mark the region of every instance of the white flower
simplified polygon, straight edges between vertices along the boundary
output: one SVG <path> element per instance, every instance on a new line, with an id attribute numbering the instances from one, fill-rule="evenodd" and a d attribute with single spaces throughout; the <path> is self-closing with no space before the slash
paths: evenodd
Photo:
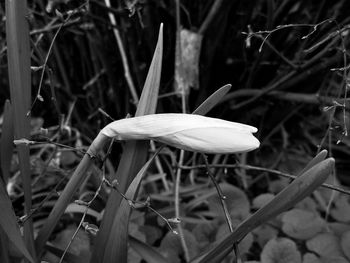
<path id="1" fill-rule="evenodd" d="M 155 114 L 119 120 L 111 123 L 102 129 L 101 133 L 106 136 L 120 140 L 155 140 L 181 149 L 198 152 L 209 153 L 237 153 L 250 151 L 259 147 L 260 143 L 253 135 L 257 130 L 257 128 L 247 125 L 239 123 L 231 122 L 215 118 L 205 117 L 200 115 L 188 114 L 170 114 Z"/>

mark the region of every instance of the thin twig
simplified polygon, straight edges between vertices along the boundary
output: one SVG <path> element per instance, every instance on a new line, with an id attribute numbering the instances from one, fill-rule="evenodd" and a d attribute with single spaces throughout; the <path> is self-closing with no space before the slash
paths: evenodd
<path id="1" fill-rule="evenodd" d="M 145 208 L 149 209 L 164 221 L 167 225 L 169 229 L 170 230 L 174 233 L 176 233 L 170 223 L 168 219 L 166 218 L 155 209 L 154 208 L 150 206 L 150 202 L 151 201 L 147 200 L 144 202 L 133 200 L 129 198 L 119 190 L 116 183 L 110 182 L 105 178 L 103 178 L 104 183 L 109 187 L 118 192 L 119 195 L 128 202 L 129 205 L 133 208 Z M 136 204 L 140 206 L 135 206 Z"/>
<path id="2" fill-rule="evenodd" d="M 210 169 L 206 154 L 202 154 L 202 156 L 204 160 L 206 169 L 207 169 L 207 173 L 212 181 L 217 191 L 222 207 L 224 211 L 226 221 L 228 225 L 229 229 L 232 234 L 233 231 L 233 227 L 230 215 L 225 201 L 226 200 L 226 196 L 223 194 L 222 190 L 216 180 Z"/>
<path id="3" fill-rule="evenodd" d="M 78 152 L 82 154 L 86 154 L 87 152 L 83 150 L 67 145 L 56 142 L 53 141 L 48 138 L 43 138 L 47 141 L 36 141 L 28 140 L 24 139 L 14 140 L 14 144 L 16 145 L 18 144 L 35 145 L 45 145 L 49 144 L 69 149 L 73 151 Z"/>
<path id="4" fill-rule="evenodd" d="M 58 194 L 57 190 L 68 178 L 69 180 L 68 175 L 64 174 L 64 175 L 56 185 L 50 192 L 46 194 L 45 198 L 34 208 L 32 208 L 28 214 L 22 216 L 18 221 L 19 224 L 23 224 L 30 218 L 39 210 L 43 207 L 43 206 L 53 195 L 54 194 Z"/>
<path id="5" fill-rule="evenodd" d="M 76 230 L 73 234 L 61 257 L 59 263 L 62 263 L 65 256 L 68 250 L 75 238 L 78 233 L 79 230 L 82 226 L 84 222 L 85 217 L 90 207 L 93 202 L 97 197 L 99 194 L 106 179 L 105 178 L 105 164 L 108 156 L 109 156 L 112 149 L 113 143 L 114 145 L 114 140 L 111 140 L 107 151 L 105 156 L 103 160 L 102 171 L 102 178 L 101 182 L 94 195 L 92 199 L 88 202 L 84 202 L 80 200 L 79 199 L 80 202 L 79 203 L 86 206 L 85 210 L 78 226 Z"/>
<path id="6" fill-rule="evenodd" d="M 75 12 L 70 12 L 67 17 L 64 21 L 65 22 L 61 23 L 56 32 L 50 44 L 50 45 L 49 49 L 45 58 L 44 64 L 42 66 L 42 71 L 41 73 L 39 85 L 37 93 L 33 102 L 30 109 L 27 114 L 29 117 L 29 115 L 38 99 L 41 100 L 43 100 L 40 94 L 46 69 L 48 61 L 56 39 L 59 33 L 65 24 L 69 21 L 73 14 L 77 13 Z"/>
<path id="7" fill-rule="evenodd" d="M 159 156 L 156 156 L 155 161 L 156 166 L 158 170 L 159 174 L 161 174 L 161 179 L 164 187 L 166 191 L 170 191 L 168 183 L 166 179 L 166 173 L 165 173 L 159 158 Z M 156 147 L 154 141 L 150 141 L 151 150 L 154 151 L 156 150 Z"/>
<path id="8" fill-rule="evenodd" d="M 266 40 L 265 43 L 266 41 L 267 46 L 269 46 L 273 52 L 277 54 L 283 61 L 294 69 L 298 69 L 298 66 L 293 62 L 286 57 L 271 44 L 270 41 Z M 257 36 L 258 38 L 263 40 L 264 38 L 261 36 L 259 35 Z"/>
<path id="9" fill-rule="evenodd" d="M 255 32 L 252 31 L 247 33 L 248 32 L 241 32 L 246 35 L 247 35 L 247 38 L 250 38 L 257 35 L 263 36 L 261 35 L 265 35 L 267 36 L 263 37 L 263 40 L 259 48 L 259 52 L 261 52 L 263 47 L 263 46 L 269 37 L 274 33 L 280 30 L 293 27 L 293 28 L 298 27 L 312 27 L 313 29 L 311 32 L 306 35 L 302 37 L 302 39 L 306 39 L 307 38 L 315 32 L 319 26 L 327 22 L 333 22 L 333 20 L 331 19 L 327 19 L 323 21 L 322 21 L 319 23 L 313 25 L 311 24 L 292 24 L 280 25 L 275 28 L 271 30 L 267 30 Z"/>
<path id="10" fill-rule="evenodd" d="M 83 223 L 87 213 L 93 201 L 96 199 L 100 192 L 102 188 L 104 181 L 105 180 L 101 180 L 101 182 L 93 197 L 92 198 L 89 202 L 85 203 L 85 209 L 81 219 L 77 228 L 73 234 L 61 257 L 59 263 L 62 263 L 64 258 L 64 257 L 79 231 Z M 103 166 L 103 178 L 105 178 L 105 166 Z"/>
<path id="11" fill-rule="evenodd" d="M 63 23 L 51 25 L 48 25 L 44 27 L 39 29 L 35 29 L 30 32 L 30 35 L 34 35 L 48 32 L 52 31 L 58 28 L 66 27 L 68 26 L 77 24 L 82 19 L 79 17 L 77 18 L 66 22 L 65 20 Z"/>

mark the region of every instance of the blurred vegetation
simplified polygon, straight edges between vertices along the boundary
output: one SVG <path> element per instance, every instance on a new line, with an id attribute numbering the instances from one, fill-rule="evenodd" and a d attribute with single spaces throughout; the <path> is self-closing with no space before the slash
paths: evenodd
<path id="1" fill-rule="evenodd" d="M 330 155 L 336 158 L 336 178 L 329 183 L 350 186 L 349 171 L 350 140 L 347 135 L 350 126 L 347 93 L 349 85 L 349 32 L 350 28 L 349 1 L 314 1 L 268 0 L 264 1 L 200 0 L 180 1 L 180 13 L 177 13 L 177 1 L 161 0 L 115 0 L 109 8 L 103 1 L 95 0 L 84 1 L 54 0 L 43 1 L 31 0 L 28 4 L 28 20 L 30 28 L 32 77 L 32 139 L 37 140 L 56 140 L 52 135 L 59 129 L 59 143 L 80 149 L 89 144 L 102 128 L 112 120 L 136 114 L 135 97 L 125 76 L 125 65 L 112 28 L 118 28 L 124 48 L 131 77 L 138 99 L 142 90 L 157 41 L 159 26 L 164 23 L 164 45 L 162 73 L 157 112 L 191 112 L 212 93 L 225 84 L 232 84 L 231 90 L 208 115 L 228 120 L 249 124 L 259 128 L 257 136 L 261 142 L 260 149 L 248 154 L 233 156 L 210 156 L 210 164 L 249 164 L 296 175 L 314 155 L 322 149 L 327 149 Z M 53 188 L 58 191 L 80 159 L 80 154 L 64 149 L 49 149 L 36 145 L 31 148 L 32 173 L 35 180 L 33 203 L 39 203 Z M 245 170 L 236 168 L 215 169 L 215 173 L 227 189 L 234 186 L 232 200 L 252 200 L 260 194 L 277 193 L 286 182 L 267 172 Z M 159 167 L 153 167 L 154 174 L 145 181 L 145 192 L 151 195 L 154 205 L 162 213 L 173 215 L 170 187 L 174 186 L 177 151 L 168 151 L 161 159 L 166 177 L 160 174 Z M 178 72 L 176 62 L 177 14 L 182 28 L 202 38 L 198 56 L 198 64 L 186 65 L 198 72 L 198 83 L 192 82 L 179 91 Z M 187 230 L 203 233 L 204 229 L 195 228 L 196 221 L 190 222 L 202 205 L 194 204 L 197 197 L 203 195 L 199 187 L 207 178 L 201 169 L 185 169 L 186 166 L 204 164 L 196 155 L 187 154 L 184 161 L 183 198 L 186 207 L 182 212 L 189 221 Z M 159 246 L 169 254 L 173 236 L 165 233 L 166 226 L 160 222 L 150 223 L 154 216 L 135 215 L 131 225 L 146 224 L 142 231 L 149 244 Z M 5 100 L 10 98 L 7 59 L 5 6 L 0 4 L 0 104 L 3 112 Z M 21 217 L 23 197 L 16 174 L 19 162 L 13 157 L 10 193 L 17 215 Z M 54 243 L 72 232 L 71 223 L 77 221 L 78 208 L 71 206 L 73 216 L 64 218 L 58 228 L 65 230 L 57 235 Z M 334 205 L 330 219 L 349 226 L 350 219 L 340 217 L 337 211 L 342 208 L 350 210 L 349 199 L 337 196 L 341 205 Z M 249 259 L 257 259 L 253 252 L 260 254 L 266 243 L 261 233 L 256 234 L 260 239 L 252 241 L 246 250 Z M 120 160 L 122 149 L 119 143 L 113 150 L 108 170 L 112 173 Z M 91 197 L 99 184 L 98 178 L 93 177 L 88 185 L 80 192 L 80 197 Z M 316 198 L 322 214 L 328 214 L 327 204 L 331 193 L 323 191 Z M 214 218 L 216 200 L 209 200 L 202 218 Z M 104 208 L 109 191 L 104 189 L 94 208 L 98 213 Z M 35 218 L 38 223 L 46 217 L 53 201 L 47 201 Z M 201 245 L 209 243 L 223 232 L 219 220 L 209 227 L 220 229 L 208 239 L 203 238 Z M 248 204 L 237 218 L 241 219 L 249 214 L 250 208 Z M 300 240 L 309 239 L 313 235 L 301 238 L 287 231 L 284 235 Z M 98 225 L 99 219 L 90 210 L 91 221 Z M 116 27 L 111 24 L 108 12 L 116 17 Z M 273 236 L 281 226 L 275 226 L 267 232 Z M 301 217 L 308 221 L 313 216 L 305 213 Z M 315 235 L 324 230 L 323 220 Z M 193 246 L 191 257 L 201 249 Z M 42 138 L 42 128 L 47 129 L 46 137 Z M 292 210 L 290 217 L 303 212 Z M 288 215 L 278 222 L 288 222 Z M 189 240 L 194 237 L 185 232 Z M 196 73 L 189 74 L 196 79 Z M 233 185 L 244 189 L 245 193 Z"/>
<path id="2" fill-rule="evenodd" d="M 290 145 L 294 148 L 302 142 L 305 153 L 312 153 L 325 135 L 329 124 L 329 111 L 322 113 L 324 107 L 333 105 L 334 98 L 345 95 L 343 72 L 330 69 L 345 66 L 343 50 L 347 43 L 347 25 L 349 18 L 344 10 L 348 8 L 348 1 L 262 1 L 253 2 L 221 1 L 181 1 L 181 26 L 194 32 L 201 32 L 203 36 L 199 65 L 199 88 L 189 91 L 188 106 L 189 112 L 220 86 L 231 82 L 233 89 L 212 115 L 226 119 L 248 123 L 259 127 L 259 137 L 264 139 L 262 143 L 281 152 Z M 58 34 L 49 57 L 41 94 L 43 101 L 36 101 L 31 115 L 44 117 L 46 127 L 58 124 L 62 114 L 66 116 L 72 106 L 72 124 L 90 139 L 109 121 L 97 111 L 100 107 L 116 120 L 133 113 L 135 109 L 124 75 L 120 55 L 108 16 L 108 9 L 114 13 L 126 52 L 131 73 L 138 94 L 140 94 L 155 46 L 159 23 L 164 22 L 165 36 L 162 79 L 158 112 L 182 112 L 179 96 L 174 95 L 174 68 L 176 27 L 175 1 L 125 1 L 115 1 L 111 10 L 100 1 L 89 1 L 89 5 L 77 11 L 63 27 Z M 28 17 L 30 24 L 33 55 L 32 67 L 42 66 L 55 33 L 62 22 L 55 10 L 63 14 L 78 7 L 85 2 L 52 0 L 48 2 L 30 1 Z M 2 106 L 9 95 L 6 63 L 5 22 L 3 18 L 1 25 L 1 85 L 0 102 Z M 276 31 L 261 45 L 266 34 L 255 34 L 248 38 L 244 33 L 273 30 L 279 25 L 302 24 L 307 26 L 292 26 Z M 41 71 L 36 69 L 33 73 L 32 93 L 35 98 L 39 84 Z M 345 126 L 338 106 L 332 121 L 334 125 Z M 301 39 L 313 30 L 312 25 L 327 20 L 311 36 Z M 217 11 L 210 20 L 208 16 L 214 2 L 219 2 Z M 331 136 L 335 142 L 341 138 L 341 127 Z M 289 140 L 283 144 L 282 132 L 284 128 Z M 57 109 L 52 101 L 53 95 L 57 102 Z M 4 16 L 4 6 L 1 11 Z"/>

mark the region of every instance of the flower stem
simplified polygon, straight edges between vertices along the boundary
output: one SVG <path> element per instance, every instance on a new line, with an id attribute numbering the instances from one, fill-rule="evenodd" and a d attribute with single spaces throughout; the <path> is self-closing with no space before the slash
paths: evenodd
<path id="1" fill-rule="evenodd" d="M 207 169 L 207 172 L 215 187 L 219 196 L 221 204 L 223 208 L 225 216 L 226 221 L 230 230 L 230 232 L 233 232 L 233 228 L 231 218 L 225 201 L 226 197 L 223 193 L 219 185 L 216 181 L 214 176 L 211 171 L 209 167 L 209 162 L 208 164 L 207 156 L 204 154 L 202 154 L 203 160 L 204 158 L 205 165 Z"/>
<path id="2" fill-rule="evenodd" d="M 181 219 L 180 218 L 180 204 L 179 193 L 181 174 L 182 170 L 183 169 L 179 168 L 177 170 L 175 186 L 175 218 Z M 184 237 L 184 235 L 183 229 L 180 222 L 177 227 L 178 232 L 182 248 L 183 248 L 184 255 L 187 263 L 190 259 L 188 248 Z M 184 150 L 181 150 L 179 160 L 179 165 L 183 165 L 184 154 Z"/>

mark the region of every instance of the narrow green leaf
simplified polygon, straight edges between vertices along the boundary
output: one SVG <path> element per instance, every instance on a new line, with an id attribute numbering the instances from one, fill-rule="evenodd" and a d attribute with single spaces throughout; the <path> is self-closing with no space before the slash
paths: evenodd
<path id="1" fill-rule="evenodd" d="M 129 239 L 130 245 L 142 258 L 148 262 L 157 263 L 168 263 L 168 260 L 162 256 L 159 252 L 152 247 L 145 243 L 131 236 L 129 236 Z"/>
<path id="2" fill-rule="evenodd" d="M 304 173 L 311 168 L 322 161 L 327 157 L 328 152 L 327 150 L 323 150 L 317 154 L 299 173 L 299 175 L 300 175 Z"/>
<path id="3" fill-rule="evenodd" d="M 27 114 L 30 108 L 31 96 L 31 81 L 30 60 L 31 56 L 29 44 L 29 32 L 27 16 L 28 12 L 27 5 L 27 1 L 24 0 L 20 1 L 6 0 L 6 33 L 9 77 L 11 100 L 14 117 L 14 135 L 15 139 L 29 139 L 30 133 L 30 119 Z M 17 146 L 20 170 L 23 180 L 23 184 L 25 204 L 25 214 L 30 213 L 32 204 L 31 185 L 29 154 L 29 148 L 26 144 Z M 30 252 L 34 255 L 34 244 L 32 218 L 29 218 L 24 224 L 24 236 L 25 242 Z"/>
<path id="4" fill-rule="evenodd" d="M 220 262 L 226 255 L 232 251 L 232 246 L 235 242 L 239 242 L 247 234 L 255 228 L 293 206 L 311 193 L 324 182 L 332 171 L 334 166 L 334 158 L 329 158 L 317 164 L 295 179 L 292 183 L 283 190 L 272 200 L 240 224 L 234 231 L 221 241 L 214 246 L 205 254 L 200 256 L 192 261 L 192 263 L 216 262 Z"/>
<path id="5" fill-rule="evenodd" d="M 91 145 L 76 169 L 56 203 L 49 216 L 40 230 L 36 239 L 35 242 L 37 254 L 39 255 L 43 252 L 43 248 L 47 241 L 54 228 L 70 202 L 74 194 L 79 187 L 89 174 L 88 171 L 94 161 L 93 155 L 94 156 L 99 153 L 109 139 L 105 136 L 99 134 L 95 139 Z"/>
<path id="6" fill-rule="evenodd" d="M 136 116 L 140 116 L 155 113 L 156 108 L 157 106 L 161 75 L 162 66 L 163 48 L 163 24 L 160 25 L 158 40 L 151 63 L 146 79 L 137 109 L 135 115 Z"/>
<path id="7" fill-rule="evenodd" d="M 12 207 L 11 201 L 8 196 L 4 186 L 0 179 L 0 206 L 1 212 L 0 221 L 0 225 L 2 229 L 6 234 L 7 236 L 18 249 L 29 261 L 35 263 L 32 257 L 28 251 L 21 235 L 19 228 L 17 224 L 17 220 L 16 216 Z"/>
<path id="8" fill-rule="evenodd" d="M 143 89 L 135 116 L 140 116 L 155 113 L 157 104 L 161 74 L 163 47 L 163 25 L 160 25 L 158 40 L 151 64 L 149 70 Z M 147 141 L 130 141 L 125 144 L 124 150 L 116 173 L 112 179 L 118 179 L 120 191 L 125 192 L 131 182 L 144 163 L 147 157 L 149 142 Z M 110 236 L 115 236 L 115 231 L 112 227 L 115 221 L 115 216 L 121 202 L 122 198 L 118 193 L 112 192 L 109 196 L 104 215 L 96 240 L 95 247 L 90 262 L 96 263 L 101 262 L 114 262 L 114 258 L 104 258 L 102 255 L 110 253 L 106 251 L 115 250 L 114 243 L 106 243 Z"/>
<path id="9" fill-rule="evenodd" d="M 130 213 L 132 208 L 131 207 L 132 204 L 129 203 L 130 200 L 135 200 L 136 198 L 140 183 L 150 165 L 156 156 L 157 154 L 156 152 L 146 163 L 138 173 L 130 185 L 125 195 L 128 200 L 123 198 L 121 202 L 112 225 L 113 235 L 110 235 L 107 243 L 111 249 L 106 249 L 104 255 L 104 261 L 109 261 L 107 260 L 122 262 L 127 262 L 128 244 L 128 229 Z"/>
<path id="10" fill-rule="evenodd" d="M 54 207 L 45 223 L 43 227 L 39 232 L 36 241 L 36 249 L 39 254 L 42 253 L 42 249 L 49 237 L 62 214 L 82 181 L 86 179 L 87 172 L 94 160 L 88 154 L 84 156 Z M 126 189 L 131 180 L 124 175 L 128 172 L 131 174 L 136 174 L 138 168 L 142 167 L 143 162 L 146 158 L 148 146 L 148 142 L 141 142 L 128 142 L 125 146 L 124 152 L 120 162 L 117 173 L 117 177 L 121 178 L 120 183 L 121 189 Z M 159 39 L 156 50 L 155 57 L 158 59 L 153 59 L 152 65 L 150 69 L 151 73 L 158 76 L 148 77 L 147 86 L 145 85 L 144 91 L 147 95 L 141 96 L 139 104 L 140 109 L 138 115 L 154 113 L 158 97 L 160 73 L 160 69 L 156 70 L 154 68 L 159 67 L 162 56 L 162 31 L 161 29 Z M 107 238 L 110 233 L 110 226 L 112 225 L 114 216 L 121 200 L 120 196 L 116 193 L 112 193 L 109 198 L 105 212 L 104 220 L 100 229 L 95 248 L 96 253 L 92 256 L 92 262 L 99 262 L 106 245 Z M 98 136 L 90 147 L 89 153 L 97 154 L 103 147 L 107 139 Z M 96 254 L 95 260 L 93 259 Z"/>
<path id="11" fill-rule="evenodd" d="M 192 114 L 205 115 L 214 107 L 215 107 L 228 92 L 231 88 L 231 84 L 227 84 L 222 87 L 215 92 L 209 97 L 200 105 L 197 108 Z"/>
<path id="12" fill-rule="evenodd" d="M 2 229 L 2 227 L 0 227 L 0 262 L 5 263 L 9 263 L 9 240 L 6 234 Z"/>
<path id="13" fill-rule="evenodd" d="M 19 113 L 21 118 L 25 117 L 30 107 L 31 95 L 31 84 L 30 61 L 29 32 L 27 19 L 26 17 L 28 13 L 27 5 L 27 1 L 16 1 L 6 0 L 6 33 L 7 47 L 9 74 L 10 88 L 12 104 L 15 108 L 14 111 Z M 29 131 L 25 123 L 19 123 L 20 120 L 15 120 L 18 126 L 23 124 L 21 132 Z M 15 105 L 13 104 L 21 102 L 23 104 Z"/>
<path id="14" fill-rule="evenodd" d="M 10 174 L 11 161 L 13 152 L 13 142 L 14 138 L 13 123 L 13 117 L 11 103 L 7 100 L 6 100 L 4 108 L 3 119 L 3 124 L 2 128 L 0 152 L 1 158 L 1 166 L 3 178 L 5 185 L 8 181 Z"/>

